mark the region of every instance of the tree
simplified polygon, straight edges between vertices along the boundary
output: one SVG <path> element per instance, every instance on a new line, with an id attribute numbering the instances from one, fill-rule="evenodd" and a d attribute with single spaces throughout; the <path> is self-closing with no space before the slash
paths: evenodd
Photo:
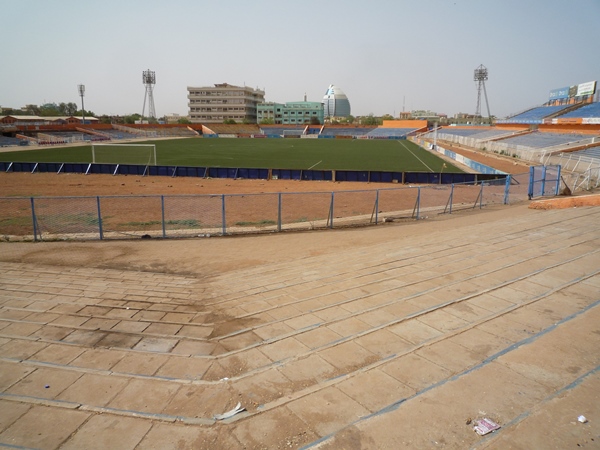
<path id="1" fill-rule="evenodd" d="M 224 119 L 223 123 L 226 124 L 236 124 L 236 121 L 233 119 Z"/>
<path id="2" fill-rule="evenodd" d="M 394 120 L 394 117 L 393 116 L 389 114 L 385 114 L 385 115 L 381 117 L 381 120 Z"/>
<path id="3" fill-rule="evenodd" d="M 129 115 L 124 117 L 124 122 L 127 124 L 133 124 L 137 121 L 140 120 L 141 116 L 140 114 L 134 113 L 136 114 Z"/>
<path id="4" fill-rule="evenodd" d="M 353 124 L 355 120 L 355 117 L 351 115 L 350 114 L 347 118 L 347 122 L 350 124 Z"/>
<path id="5" fill-rule="evenodd" d="M 312 116 L 310 119 L 310 125 L 321 125 L 321 122 L 320 122 L 318 117 L 316 116 Z"/>
<path id="6" fill-rule="evenodd" d="M 260 122 L 260 124 L 267 125 L 271 125 L 275 123 L 273 118 L 263 118 Z"/>
<path id="7" fill-rule="evenodd" d="M 85 117 L 95 117 L 95 115 L 93 111 L 83 110 Z M 72 114 L 73 116 L 80 117 L 82 116 L 82 112 L 81 110 L 77 110 L 74 114 Z"/>
<path id="8" fill-rule="evenodd" d="M 53 116 L 57 116 L 61 115 L 59 108 L 59 106 L 55 103 L 46 103 L 40 107 L 39 114 L 41 116 L 46 116 L 44 117 Z"/>
<path id="9" fill-rule="evenodd" d="M 78 109 L 76 104 L 72 102 L 70 102 L 66 104 L 65 111 L 65 115 L 70 116 L 72 116 L 76 114 L 77 110 Z"/>
<path id="10" fill-rule="evenodd" d="M 378 125 L 379 123 L 378 119 L 371 114 L 368 115 L 368 116 L 361 118 L 361 123 L 364 125 Z"/>
<path id="11" fill-rule="evenodd" d="M 32 115 L 36 115 L 39 116 L 40 114 L 40 107 L 36 106 L 38 105 L 28 104 L 30 105 L 26 105 L 25 108 L 28 114 Z"/>
<path id="12" fill-rule="evenodd" d="M 191 124 L 191 122 L 188 118 L 184 117 L 178 119 L 177 123 L 180 124 Z"/>

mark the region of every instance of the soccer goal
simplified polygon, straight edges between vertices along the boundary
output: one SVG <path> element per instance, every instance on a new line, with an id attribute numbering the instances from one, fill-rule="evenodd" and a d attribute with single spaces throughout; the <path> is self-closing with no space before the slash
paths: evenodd
<path id="1" fill-rule="evenodd" d="M 92 162 L 102 164 L 128 164 L 143 165 L 147 166 L 152 165 L 157 165 L 156 144 L 92 144 Z"/>

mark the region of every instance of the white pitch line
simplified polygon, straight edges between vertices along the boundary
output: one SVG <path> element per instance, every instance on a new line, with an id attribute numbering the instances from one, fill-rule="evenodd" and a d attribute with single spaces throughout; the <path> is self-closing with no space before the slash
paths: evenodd
<path id="1" fill-rule="evenodd" d="M 416 155 L 401 141 L 399 140 L 398 142 L 405 148 L 416 158 L 426 167 L 433 173 L 434 172 L 432 168 L 430 167 Z"/>
<path id="2" fill-rule="evenodd" d="M 307 169 L 308 170 L 310 170 L 322 162 L 322 160 L 318 162 L 312 166 Z"/>

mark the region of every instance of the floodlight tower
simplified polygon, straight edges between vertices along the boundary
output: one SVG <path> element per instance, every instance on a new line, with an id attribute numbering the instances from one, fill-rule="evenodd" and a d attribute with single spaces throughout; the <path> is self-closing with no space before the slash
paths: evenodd
<path id="1" fill-rule="evenodd" d="M 489 119 L 491 125 L 491 117 L 485 84 L 485 81 L 488 80 L 488 70 L 485 66 L 481 65 L 474 71 L 474 79 L 477 83 L 477 88 L 478 92 L 477 101 L 475 116 L 481 118 L 481 95 L 482 89 L 484 94 Z"/>
<path id="2" fill-rule="evenodd" d="M 156 83 L 155 72 L 153 71 L 147 70 L 143 72 L 143 83 L 145 86 L 145 95 L 142 113 L 142 120 L 143 120 L 145 109 L 146 103 L 146 99 L 148 99 L 149 111 L 149 117 L 156 118 L 155 108 L 153 96 L 153 88 Z"/>
<path id="3" fill-rule="evenodd" d="M 85 124 L 85 117 L 84 102 L 83 98 L 84 98 L 85 89 L 85 85 L 81 84 L 79 85 L 78 86 L 78 90 L 80 97 L 81 95 L 82 111 L 82 124 Z"/>

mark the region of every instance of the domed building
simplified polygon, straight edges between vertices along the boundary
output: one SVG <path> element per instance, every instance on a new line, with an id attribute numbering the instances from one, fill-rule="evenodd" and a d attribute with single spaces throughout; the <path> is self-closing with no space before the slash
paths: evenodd
<path id="1" fill-rule="evenodd" d="M 351 113 L 351 109 L 349 101 L 347 97 L 339 87 L 330 84 L 323 99 L 324 111 L 324 118 L 343 117 L 348 117 Z"/>

